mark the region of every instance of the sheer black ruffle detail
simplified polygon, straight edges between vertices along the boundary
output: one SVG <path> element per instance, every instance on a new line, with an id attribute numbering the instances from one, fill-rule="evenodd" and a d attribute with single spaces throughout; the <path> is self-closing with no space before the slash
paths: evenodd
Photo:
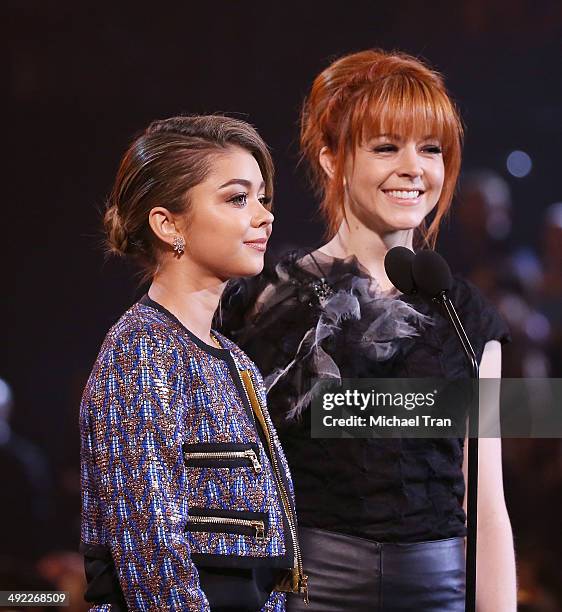
<path id="1" fill-rule="evenodd" d="M 318 252 L 292 251 L 257 281 L 244 281 L 230 287 L 223 302 L 223 311 L 227 313 L 246 312 L 245 320 L 234 320 L 235 314 L 224 319 L 223 328 L 237 344 L 245 346 L 248 353 L 256 357 L 263 372 L 268 393 L 282 394 L 285 399 L 282 409 L 287 420 L 298 417 L 307 406 L 314 389 L 310 381 L 316 378 L 332 379 L 387 376 L 391 372 L 395 361 L 408 346 L 400 341 L 418 336 L 422 328 L 432 324 L 431 317 L 405 301 L 397 299 L 397 293 L 383 293 L 354 256 L 344 260 L 332 258 Z M 275 411 L 279 418 L 281 408 L 276 404 Z"/>

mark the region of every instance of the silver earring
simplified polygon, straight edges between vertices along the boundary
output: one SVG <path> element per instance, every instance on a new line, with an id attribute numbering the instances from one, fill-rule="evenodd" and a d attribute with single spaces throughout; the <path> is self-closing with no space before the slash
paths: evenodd
<path id="1" fill-rule="evenodd" d="M 185 250 L 185 243 L 186 245 L 184 238 L 181 236 L 175 236 L 173 242 L 173 248 L 174 252 L 181 256 Z"/>

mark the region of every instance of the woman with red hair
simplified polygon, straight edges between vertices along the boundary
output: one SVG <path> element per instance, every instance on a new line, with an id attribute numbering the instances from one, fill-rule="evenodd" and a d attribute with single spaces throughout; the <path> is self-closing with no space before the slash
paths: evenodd
<path id="1" fill-rule="evenodd" d="M 318 378 L 470 378 L 470 369 L 446 320 L 419 297 L 401 295 L 391 284 L 384 270 L 384 257 L 391 247 L 434 247 L 441 222 L 450 206 L 461 163 L 462 125 L 440 75 L 415 58 L 404 54 L 370 50 L 341 57 L 316 77 L 302 111 L 301 146 L 321 202 L 320 207 L 327 224 L 327 241 L 318 248 L 294 251 L 283 257 L 272 271 L 231 293 L 230 313 L 236 300 L 244 297 L 245 321 L 227 321 L 225 327 L 254 359 L 266 377 L 269 403 L 293 473 L 305 570 L 309 577 L 310 611 L 376 610 L 461 611 L 465 602 L 464 545 L 466 516 L 464 506 L 467 443 L 462 438 L 418 439 L 311 439 L 310 399 Z M 477 603 L 479 612 L 515 610 L 515 566 L 511 529 L 503 494 L 500 439 L 480 440 Z M 501 377 L 501 345 L 510 335 L 503 321 L 472 284 L 456 277 L 450 294 L 475 349 L 483 377 Z M 304 604 L 289 597 L 288 610 L 301 610 Z"/>

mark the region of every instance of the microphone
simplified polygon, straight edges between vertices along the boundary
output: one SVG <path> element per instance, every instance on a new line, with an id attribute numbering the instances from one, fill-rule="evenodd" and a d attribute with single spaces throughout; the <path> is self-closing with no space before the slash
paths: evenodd
<path id="1" fill-rule="evenodd" d="M 432 299 L 437 297 L 450 290 L 452 285 L 452 275 L 449 267 L 445 259 L 436 252 L 431 250 L 422 250 L 415 255 L 412 262 L 412 268 L 411 273 L 415 283 L 422 293 Z"/>
<path id="2" fill-rule="evenodd" d="M 429 250 L 422 250 L 415 255 L 412 262 L 412 275 L 415 285 L 423 296 L 442 305 L 447 316 L 463 348 L 471 367 L 473 378 L 478 379 L 479 375 L 479 366 L 474 351 L 454 306 L 448 295 L 452 285 L 452 276 L 449 266 L 443 257 L 435 251 Z"/>
<path id="3" fill-rule="evenodd" d="M 406 294 L 418 293 L 426 299 L 442 306 L 459 340 L 471 366 L 472 378 L 479 379 L 479 366 L 474 351 L 454 306 L 448 295 L 452 285 L 452 276 L 450 268 L 445 259 L 433 250 L 423 250 L 414 255 L 410 250 L 403 247 L 394 247 L 387 252 L 384 263 L 387 275 L 396 288 Z M 466 584 L 465 603 L 465 611 L 471 612 L 475 611 L 476 571 L 478 458 L 478 410 L 470 410 L 469 421 L 471 430 L 476 432 L 474 437 L 470 438 L 468 448 L 467 518 Z"/>
<path id="4" fill-rule="evenodd" d="M 398 246 L 389 250 L 386 255 L 384 261 L 385 270 L 388 277 L 397 289 L 406 295 L 416 293 L 416 289 L 412 272 L 412 265 L 415 255 L 413 251 L 405 247 Z"/>

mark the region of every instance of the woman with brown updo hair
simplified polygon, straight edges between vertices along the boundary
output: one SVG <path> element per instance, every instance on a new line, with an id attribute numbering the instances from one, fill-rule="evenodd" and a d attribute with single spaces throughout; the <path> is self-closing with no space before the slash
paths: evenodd
<path id="1" fill-rule="evenodd" d="M 82 494 L 81 544 L 88 583 L 85 599 L 98 611 L 284 612 L 286 592 L 297 592 L 306 598 L 306 584 L 297 532 L 292 484 L 286 461 L 267 410 L 262 377 L 252 361 L 236 345 L 210 327 L 227 279 L 260 273 L 272 223 L 273 164 L 266 145 L 251 125 L 233 118 L 214 116 L 175 117 L 152 123 L 129 147 L 121 162 L 104 218 L 110 251 L 136 259 L 150 284 L 147 294 L 123 314 L 107 334 L 84 391 L 80 413 Z"/>
<path id="2" fill-rule="evenodd" d="M 447 321 L 418 296 L 403 296 L 391 285 L 384 268 L 385 254 L 393 247 L 432 248 L 451 202 L 461 163 L 462 124 L 440 76 L 415 57 L 372 49 L 339 58 L 316 77 L 301 113 L 301 144 L 327 225 L 327 241 L 317 247 L 292 251 L 258 279 L 240 283 L 225 300 L 231 314 L 239 301 L 245 317 L 225 320 L 224 330 L 254 359 L 265 376 L 269 405 L 293 473 L 304 563 L 309 574 L 310 611 L 462 611 L 465 603 L 465 494 L 466 442 L 461 438 L 311 439 L 311 398 L 317 379 L 402 378 L 470 378 L 470 368 Z M 480 445 L 477 609 L 481 612 L 515 611 L 515 567 L 511 529 L 503 494 L 500 439 L 482 439 Z M 482 377 L 501 377 L 501 344 L 508 340 L 509 333 L 501 317 L 472 284 L 455 277 L 450 295 L 476 351 Z M 303 610 L 301 602 L 289 596 L 288 610 Z"/>

